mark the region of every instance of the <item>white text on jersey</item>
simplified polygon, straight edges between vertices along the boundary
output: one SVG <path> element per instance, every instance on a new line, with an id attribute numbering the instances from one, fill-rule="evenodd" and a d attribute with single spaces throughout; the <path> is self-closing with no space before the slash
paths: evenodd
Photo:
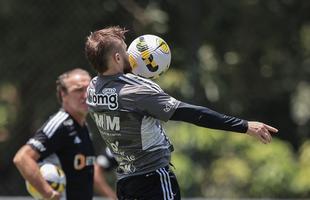
<path id="1" fill-rule="evenodd" d="M 93 115 L 95 119 L 96 125 L 104 130 L 120 131 L 120 118 L 115 116 L 111 116 L 104 114 L 100 114 L 94 113 Z"/>
<path id="2" fill-rule="evenodd" d="M 106 89 L 102 90 L 102 93 L 98 94 L 92 94 L 91 97 L 91 102 L 92 104 L 101 105 L 106 105 L 111 110 L 116 110 L 118 107 L 118 95 L 115 88 L 104 88 Z"/>

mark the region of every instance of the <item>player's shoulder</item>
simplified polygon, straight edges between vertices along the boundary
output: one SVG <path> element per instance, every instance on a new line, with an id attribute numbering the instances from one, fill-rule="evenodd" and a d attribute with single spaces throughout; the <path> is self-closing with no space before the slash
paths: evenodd
<path id="1" fill-rule="evenodd" d="M 61 133 L 62 131 L 67 129 L 67 126 L 71 126 L 74 125 L 74 121 L 73 120 L 67 112 L 62 109 L 60 109 L 57 113 L 53 114 L 41 128 L 41 131 L 49 138 L 50 138 L 54 135 L 61 130 Z"/>
<path id="2" fill-rule="evenodd" d="M 128 74 L 124 74 L 118 78 L 123 81 L 132 86 L 138 87 L 142 89 L 147 89 L 152 90 L 156 92 L 161 92 L 163 91 L 160 86 L 153 81 L 149 79 L 144 78 L 130 73 L 126 73 Z"/>
<path id="3" fill-rule="evenodd" d="M 129 80 L 135 81 L 139 83 L 143 83 L 151 85 L 157 85 L 159 87 L 155 82 L 149 79 L 141 77 L 131 73 L 126 73 L 128 74 L 124 74 L 120 77 L 124 77 L 128 79 Z"/>

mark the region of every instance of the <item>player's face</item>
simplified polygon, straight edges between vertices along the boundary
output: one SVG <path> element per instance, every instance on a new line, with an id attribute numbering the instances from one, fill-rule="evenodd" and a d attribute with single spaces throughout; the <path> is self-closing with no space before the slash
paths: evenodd
<path id="1" fill-rule="evenodd" d="M 86 103 L 87 92 L 87 88 L 89 84 L 91 79 L 89 75 L 85 74 L 72 74 L 65 80 L 66 88 L 67 86 L 67 91 L 68 92 L 63 95 L 63 106 L 69 111 L 74 112 L 78 114 L 86 115 L 88 111 L 88 107 Z"/>

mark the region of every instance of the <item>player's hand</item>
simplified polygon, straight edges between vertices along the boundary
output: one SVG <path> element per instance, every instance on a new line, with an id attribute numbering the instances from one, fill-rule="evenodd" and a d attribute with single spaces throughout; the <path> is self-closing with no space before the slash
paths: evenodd
<path id="1" fill-rule="evenodd" d="M 44 199 L 45 200 L 60 200 L 61 194 L 58 192 L 53 190 L 51 195 L 49 197 Z"/>
<path id="2" fill-rule="evenodd" d="M 263 143 L 266 144 L 271 142 L 272 138 L 271 134 L 279 132 L 277 131 L 279 130 L 273 127 L 260 122 L 253 121 L 249 121 L 248 124 L 248 129 L 246 133 L 247 134 L 254 137 L 258 139 Z"/>

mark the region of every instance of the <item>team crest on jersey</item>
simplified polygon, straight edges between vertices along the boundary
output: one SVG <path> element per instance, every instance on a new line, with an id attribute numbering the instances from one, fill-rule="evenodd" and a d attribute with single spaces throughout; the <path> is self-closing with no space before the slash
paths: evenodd
<path id="1" fill-rule="evenodd" d="M 72 126 L 74 123 L 75 122 L 71 119 L 69 119 L 65 121 L 64 120 L 63 125 L 68 126 Z"/>
<path id="2" fill-rule="evenodd" d="M 88 91 L 89 93 L 88 103 L 92 105 L 97 105 L 106 106 L 111 110 L 116 110 L 118 107 L 118 95 L 116 92 L 116 88 L 104 88 L 101 93 L 97 94 L 93 91 L 95 90 L 90 90 Z"/>

